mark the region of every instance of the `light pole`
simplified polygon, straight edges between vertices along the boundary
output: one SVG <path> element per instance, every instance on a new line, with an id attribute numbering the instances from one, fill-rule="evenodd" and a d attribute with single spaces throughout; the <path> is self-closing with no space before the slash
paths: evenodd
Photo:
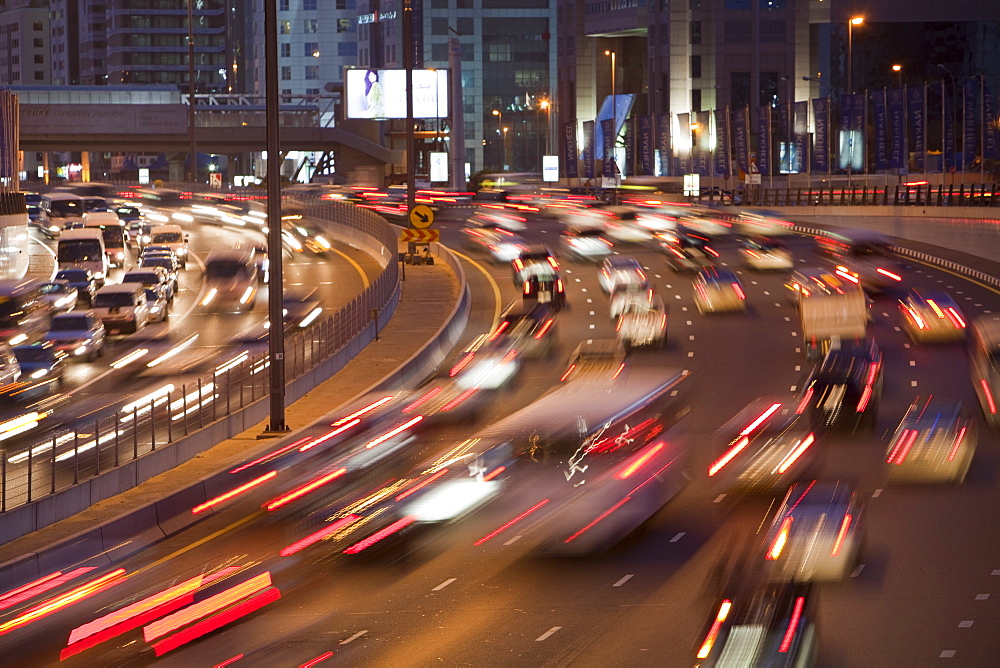
<path id="1" fill-rule="evenodd" d="M 550 133 L 551 111 L 551 104 L 549 100 L 542 100 L 540 103 L 540 108 L 545 110 L 546 114 L 545 137 L 545 153 L 546 155 L 550 154 Z"/>
<path id="2" fill-rule="evenodd" d="M 503 116 L 502 111 L 496 109 L 492 110 L 492 115 L 499 117 L 498 118 L 498 135 L 502 142 L 504 139 L 502 117 Z M 506 152 L 505 145 L 503 145 L 503 151 L 502 164 L 506 159 Z"/>
<path id="3" fill-rule="evenodd" d="M 502 129 L 503 153 L 504 170 L 506 171 L 508 168 L 508 145 L 507 140 L 509 129 L 509 127 L 505 126 Z"/>
<path id="4" fill-rule="evenodd" d="M 902 89 L 902 65 L 898 64 L 893 64 L 891 70 L 897 73 L 897 87 Z"/>
<path id="5" fill-rule="evenodd" d="M 613 115 L 613 119 L 611 149 L 611 156 L 605 155 L 605 160 L 609 159 L 614 160 L 614 155 L 617 136 L 617 112 L 616 89 L 616 52 L 612 50 L 605 50 L 604 54 L 611 57 L 611 96 Z M 613 203 L 617 205 L 617 188 L 614 188 Z M 612 178 L 614 174 L 612 170 Z"/>
<path id="6" fill-rule="evenodd" d="M 950 126 L 951 134 L 954 138 L 951 142 L 951 147 L 952 155 L 950 159 L 954 161 L 954 155 L 957 151 L 957 125 L 956 121 L 957 115 L 958 90 L 955 77 L 944 64 L 938 63 L 937 68 L 947 74 L 951 81 L 951 89 L 950 93 L 947 97 L 951 98 L 947 118 L 942 118 L 942 123 Z M 948 149 L 949 148 L 947 138 L 949 134 L 945 128 L 944 133 L 942 151 L 943 169 L 949 160 Z M 944 83 L 942 80 L 942 101 L 947 96 L 944 87 Z M 950 166 L 954 170 L 954 163 Z"/>
<path id="7" fill-rule="evenodd" d="M 853 27 L 863 24 L 864 18 L 860 16 L 855 16 L 850 19 L 848 23 L 848 42 L 847 65 L 847 87 L 848 93 L 853 95 L 854 91 L 852 78 L 853 76 L 852 59 L 853 55 Z"/>
<path id="8" fill-rule="evenodd" d="M 822 87 L 825 86 L 828 93 L 832 98 L 833 92 L 832 87 L 825 81 L 821 79 L 808 76 L 803 76 L 800 78 L 804 81 L 820 84 L 821 88 L 821 95 L 822 93 Z"/>

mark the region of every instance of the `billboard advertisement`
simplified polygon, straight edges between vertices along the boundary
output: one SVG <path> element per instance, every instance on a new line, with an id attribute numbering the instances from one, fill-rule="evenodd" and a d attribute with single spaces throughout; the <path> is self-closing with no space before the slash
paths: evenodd
<path id="1" fill-rule="evenodd" d="M 406 119 L 406 71 L 402 69 L 346 69 L 344 75 L 347 119 Z M 413 92 L 414 118 L 444 118 L 448 116 L 448 70 L 413 70 Z"/>

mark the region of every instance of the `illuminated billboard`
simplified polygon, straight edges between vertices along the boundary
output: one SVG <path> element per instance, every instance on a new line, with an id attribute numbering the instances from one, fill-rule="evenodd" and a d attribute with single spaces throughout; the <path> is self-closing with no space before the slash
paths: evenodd
<path id="1" fill-rule="evenodd" d="M 345 94 L 347 101 L 347 117 L 353 119 L 406 119 L 406 69 L 346 69 L 345 74 Z M 413 70 L 413 92 L 414 118 L 444 118 L 448 116 L 448 70 Z"/>

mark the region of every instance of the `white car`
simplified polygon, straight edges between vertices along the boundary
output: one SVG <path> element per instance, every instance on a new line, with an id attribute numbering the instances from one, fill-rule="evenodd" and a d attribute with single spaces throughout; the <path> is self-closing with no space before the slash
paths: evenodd
<path id="1" fill-rule="evenodd" d="M 916 342 L 943 342 L 964 340 L 967 329 L 967 322 L 959 305 L 950 295 L 941 291 L 927 291 L 914 288 L 900 304 L 905 329 L 912 340 Z"/>
<path id="2" fill-rule="evenodd" d="M 164 321 L 168 315 L 169 305 L 165 290 L 162 285 L 156 288 L 145 287 L 148 310 L 148 321 L 151 323 L 159 323 Z"/>
<path id="3" fill-rule="evenodd" d="M 480 251 L 488 255 L 491 261 L 497 263 L 509 263 L 520 256 L 527 246 L 525 240 L 520 236 L 501 227 L 470 226 L 462 229 L 462 238 L 466 247 Z"/>
<path id="4" fill-rule="evenodd" d="M 64 312 L 72 310 L 76 305 L 78 298 L 78 290 L 74 287 L 64 280 L 55 280 L 41 285 L 42 300 L 51 304 L 54 312 Z"/>
<path id="5" fill-rule="evenodd" d="M 603 261 L 598 278 L 600 286 L 605 293 L 609 294 L 620 286 L 630 286 L 635 289 L 648 289 L 650 285 L 642 267 L 634 257 L 628 256 L 615 255 L 607 258 Z"/>
<path id="6" fill-rule="evenodd" d="M 743 312 L 747 311 L 746 296 L 739 279 L 735 273 L 729 270 L 712 267 L 701 270 L 694 281 L 694 299 L 699 313 L 732 312 Z"/>
<path id="7" fill-rule="evenodd" d="M 886 451 L 885 465 L 890 482 L 935 483 L 962 483 L 972 462 L 977 443 L 976 423 L 959 402 L 927 398 L 917 398 L 908 409 L 893 436 Z"/>
<path id="8" fill-rule="evenodd" d="M 74 311 L 67 313 L 55 315 L 52 319 L 49 331 L 44 335 L 43 339 L 54 344 L 57 349 L 63 351 L 72 358 L 81 358 L 91 361 L 104 354 L 106 332 L 105 327 L 99 318 L 91 311 Z"/>
<path id="9" fill-rule="evenodd" d="M 604 232 L 598 228 L 586 227 L 579 228 L 569 227 L 563 231 L 561 238 L 562 246 L 566 254 L 587 261 L 601 261 L 612 253 L 614 245 L 606 237 Z"/>
<path id="10" fill-rule="evenodd" d="M 794 260 L 790 252 L 783 242 L 776 239 L 760 237 L 747 239 L 739 250 L 744 265 L 749 269 L 757 271 L 785 271 L 794 269 Z"/>
<path id="11" fill-rule="evenodd" d="M 665 305 L 660 297 L 655 296 L 650 301 L 628 302 L 618 317 L 616 328 L 618 340 L 625 348 L 652 347 L 661 347 L 666 344 L 667 324 L 667 314 Z"/>

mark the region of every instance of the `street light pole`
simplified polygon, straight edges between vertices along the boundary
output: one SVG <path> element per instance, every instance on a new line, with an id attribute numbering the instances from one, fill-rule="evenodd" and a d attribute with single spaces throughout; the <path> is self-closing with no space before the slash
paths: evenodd
<path id="1" fill-rule="evenodd" d="M 196 183 L 198 178 L 196 130 L 195 121 L 196 117 L 195 110 L 195 65 L 194 58 L 195 54 L 194 41 L 193 4 L 194 0 L 187 0 L 188 49 L 189 103 L 189 160 L 190 164 L 188 174 L 191 183 Z"/>
<path id="2" fill-rule="evenodd" d="M 611 96 L 613 115 L 611 150 L 612 156 L 605 155 L 605 160 L 611 159 L 614 162 L 614 157 L 617 134 L 617 112 L 616 89 L 616 52 L 612 50 L 606 50 L 604 55 L 609 55 L 611 59 Z M 613 203 L 617 205 L 617 188 L 615 188 L 613 197 L 614 201 Z M 612 171 L 612 177 L 614 177 L 614 171 Z M 616 167 L 615 162 L 612 167 Z"/>
<path id="3" fill-rule="evenodd" d="M 848 23 L 848 43 L 847 66 L 847 87 L 848 93 L 853 95 L 854 91 L 853 84 L 853 69 L 852 65 L 853 51 L 853 26 L 864 24 L 864 17 L 857 16 L 850 19 Z"/>
<path id="4" fill-rule="evenodd" d="M 892 70 L 897 73 L 897 87 L 902 89 L 902 66 L 899 64 L 892 65 Z"/>
<path id="5" fill-rule="evenodd" d="M 498 136 L 503 143 L 502 146 L 502 159 L 501 170 L 502 172 L 506 158 L 506 149 L 504 136 L 503 132 L 502 111 L 496 109 L 492 110 L 492 115 L 499 117 L 498 118 Z"/>

